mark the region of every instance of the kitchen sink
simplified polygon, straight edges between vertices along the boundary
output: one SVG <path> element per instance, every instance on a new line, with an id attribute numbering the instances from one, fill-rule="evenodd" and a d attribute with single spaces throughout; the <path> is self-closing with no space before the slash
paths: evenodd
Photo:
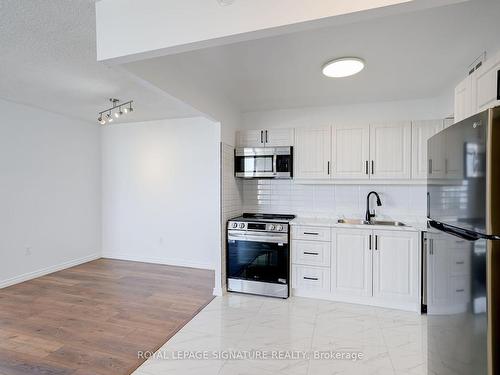
<path id="1" fill-rule="evenodd" d="M 392 226 L 405 226 L 407 225 L 403 223 L 398 221 L 380 220 L 376 220 L 368 221 L 361 219 L 347 219 L 343 218 L 345 219 L 339 219 L 338 222 L 340 224 L 362 225 L 371 225 Z"/>

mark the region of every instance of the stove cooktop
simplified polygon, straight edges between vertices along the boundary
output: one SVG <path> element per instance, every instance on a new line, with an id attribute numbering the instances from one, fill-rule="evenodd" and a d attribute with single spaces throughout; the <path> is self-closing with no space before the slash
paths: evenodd
<path id="1" fill-rule="evenodd" d="M 254 222 L 258 221 L 273 222 L 288 222 L 294 219 L 296 215 L 276 214 L 270 214 L 250 213 L 245 213 L 241 216 L 230 220 L 235 221 L 249 221 Z"/>

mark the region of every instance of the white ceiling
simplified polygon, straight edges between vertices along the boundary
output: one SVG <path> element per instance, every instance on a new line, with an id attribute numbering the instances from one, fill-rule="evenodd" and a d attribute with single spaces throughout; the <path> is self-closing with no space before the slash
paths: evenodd
<path id="1" fill-rule="evenodd" d="M 196 111 L 149 84 L 118 67 L 110 67 L 96 61 L 95 5 L 93 0 L 50 0 L 46 1 L 0 0 L 0 98 L 31 105 L 84 120 L 96 121 L 97 112 L 108 107 L 107 98 L 114 97 L 124 100 L 134 99 L 136 103 L 135 111 L 119 121 L 139 121 L 197 115 Z"/>
<path id="2" fill-rule="evenodd" d="M 227 101 L 242 111 L 250 111 L 323 105 L 345 104 L 435 97 L 448 92 L 451 96 L 453 86 L 466 75 L 468 65 L 484 50 L 493 51 L 500 49 L 500 0 L 472 0 L 463 3 L 369 20 L 361 22 L 232 44 L 125 64 L 126 69 L 175 95 L 175 89 L 166 84 L 165 76 L 175 72 L 176 76 L 199 82 L 201 86 L 223 95 Z M 327 79 L 321 75 L 321 67 L 327 60 L 343 56 L 359 56 L 367 61 L 366 69 L 357 76 L 341 79 Z"/>

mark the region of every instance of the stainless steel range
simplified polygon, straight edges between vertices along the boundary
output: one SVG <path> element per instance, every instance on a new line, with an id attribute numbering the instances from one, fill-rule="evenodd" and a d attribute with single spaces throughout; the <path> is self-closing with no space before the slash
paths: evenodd
<path id="1" fill-rule="evenodd" d="M 283 298 L 289 298 L 290 265 L 289 222 L 294 219 L 295 215 L 251 214 L 243 214 L 243 216 L 229 220 L 227 228 L 227 281 L 228 291 L 262 295 Z"/>

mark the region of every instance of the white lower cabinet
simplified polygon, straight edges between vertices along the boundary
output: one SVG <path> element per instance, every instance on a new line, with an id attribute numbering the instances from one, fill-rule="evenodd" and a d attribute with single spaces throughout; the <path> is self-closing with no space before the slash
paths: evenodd
<path id="1" fill-rule="evenodd" d="M 317 241 L 294 239 L 293 234 L 301 234 L 299 230 L 292 231 L 292 287 L 295 295 L 316 297 L 339 301 L 418 311 L 420 307 L 420 277 L 419 232 L 398 230 L 378 230 L 332 227 L 331 232 L 331 241 Z"/>
<path id="2" fill-rule="evenodd" d="M 328 293 L 330 289 L 330 275 L 329 268 L 321 267 L 304 266 L 298 265 L 294 265 L 292 268 L 292 283 L 295 288 L 308 291 L 315 292 L 324 293 Z"/>
<path id="3" fill-rule="evenodd" d="M 336 295 L 357 296 L 371 296 L 372 292 L 372 257 L 369 242 L 371 231 L 354 229 L 341 229 L 333 229 L 334 241 L 331 274 L 331 292 Z"/>
<path id="4" fill-rule="evenodd" d="M 373 233 L 374 246 L 373 247 L 373 296 L 377 298 L 410 303 L 418 299 L 419 287 L 419 271 L 418 262 L 419 258 L 418 249 L 418 237 L 415 233 L 381 230 L 375 230 Z"/>
<path id="5" fill-rule="evenodd" d="M 330 267 L 331 249 L 331 242 L 315 241 L 309 241 L 297 240 L 293 241 L 292 252 L 292 262 L 295 264 L 308 265 L 315 266 Z"/>

